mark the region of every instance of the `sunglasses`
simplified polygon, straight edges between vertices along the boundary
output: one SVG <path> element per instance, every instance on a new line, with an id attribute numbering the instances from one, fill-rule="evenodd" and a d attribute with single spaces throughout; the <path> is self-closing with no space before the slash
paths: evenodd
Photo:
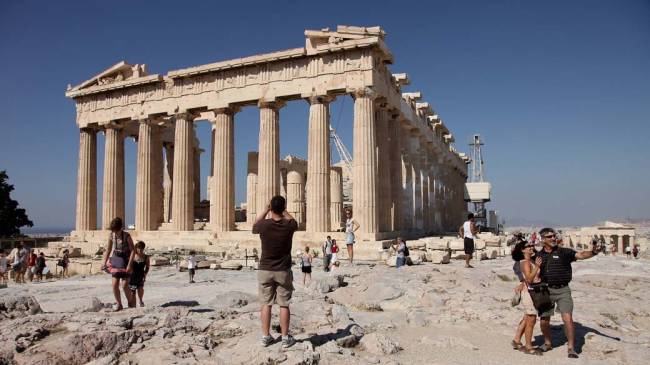
<path id="1" fill-rule="evenodd" d="M 557 237 L 555 236 L 557 235 L 547 235 L 543 237 L 546 238 L 550 238 L 548 239 L 553 238 Z"/>
<path id="2" fill-rule="evenodd" d="M 528 245 L 524 246 L 524 248 L 533 248 L 536 246 L 534 245 Z"/>

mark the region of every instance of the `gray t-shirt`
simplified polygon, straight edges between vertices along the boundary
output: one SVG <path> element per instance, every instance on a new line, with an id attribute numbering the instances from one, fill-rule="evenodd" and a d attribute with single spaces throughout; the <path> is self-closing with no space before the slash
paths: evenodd
<path id="1" fill-rule="evenodd" d="M 406 247 L 405 242 L 404 244 L 403 242 L 399 244 L 397 251 L 397 257 L 399 258 L 403 258 L 405 257 L 405 253 Z"/>
<path id="2" fill-rule="evenodd" d="M 325 240 L 324 246 L 325 254 L 327 255 L 331 255 L 332 253 L 332 241 L 327 240 L 326 242 Z"/>

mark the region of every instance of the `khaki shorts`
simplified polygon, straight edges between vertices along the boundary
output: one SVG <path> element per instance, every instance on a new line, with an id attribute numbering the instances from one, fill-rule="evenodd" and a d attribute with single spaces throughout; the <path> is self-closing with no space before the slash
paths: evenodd
<path id="1" fill-rule="evenodd" d="M 561 288 L 549 288 L 550 298 L 554 305 L 554 307 L 542 313 L 540 313 L 540 317 L 550 317 L 553 315 L 555 307 L 561 313 L 573 313 L 573 302 L 570 289 L 568 285 Z"/>
<path id="2" fill-rule="evenodd" d="M 258 280 L 259 286 L 258 288 L 260 301 L 262 304 L 269 305 L 277 304 L 282 307 L 288 307 L 294 289 L 293 284 L 293 275 L 291 270 L 285 271 L 274 271 L 258 270 Z"/>
<path id="3" fill-rule="evenodd" d="M 523 309 L 525 314 L 528 315 L 538 315 L 538 312 L 534 305 L 532 298 L 530 294 L 526 288 L 523 289 L 521 293 L 521 306 Z"/>

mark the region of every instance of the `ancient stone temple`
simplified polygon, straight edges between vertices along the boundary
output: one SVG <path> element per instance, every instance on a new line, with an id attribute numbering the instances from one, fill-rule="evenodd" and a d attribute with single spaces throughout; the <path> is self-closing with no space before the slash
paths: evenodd
<path id="1" fill-rule="evenodd" d="M 320 242 L 326 233 L 340 228 L 342 203 L 342 169 L 331 165 L 329 131 L 330 117 L 329 104 L 337 98 L 351 97 L 354 101 L 352 189 L 352 210 L 360 226 L 359 239 L 374 242 L 400 235 L 415 237 L 455 230 L 467 214 L 462 191 L 467 175 L 468 158 L 453 147 L 454 137 L 440 118 L 418 92 L 403 92 L 402 88 L 410 83 L 407 75 L 390 73 L 393 57 L 385 43 L 385 32 L 378 27 L 338 26 L 336 30 L 306 30 L 304 47 L 224 61 L 172 71 L 165 74 L 149 74 L 145 65 L 121 62 L 76 86 L 67 88 L 66 96 L 75 101 L 80 138 L 76 216 L 76 227 L 71 239 L 90 242 L 105 242 L 107 225 L 113 217 L 125 217 L 124 141 L 128 136 L 137 140 L 137 176 L 134 236 L 163 246 L 172 236 L 176 243 L 186 240 L 192 244 L 204 244 L 255 241 L 248 224 L 238 225 L 235 221 L 235 197 L 234 128 L 240 108 L 250 106 L 259 108 L 259 149 L 249 155 L 247 186 L 247 219 L 254 219 L 256 207 L 265 206 L 273 195 L 283 192 L 305 231 L 297 239 Z M 294 101 L 309 102 L 307 160 L 290 157 L 281 161 L 279 120 L 283 106 Z M 212 124 L 211 161 L 208 223 L 199 220 L 199 148 L 193 123 L 198 120 L 209 120 Z M 101 222 L 97 223 L 97 133 L 105 133 L 102 214 Z"/>

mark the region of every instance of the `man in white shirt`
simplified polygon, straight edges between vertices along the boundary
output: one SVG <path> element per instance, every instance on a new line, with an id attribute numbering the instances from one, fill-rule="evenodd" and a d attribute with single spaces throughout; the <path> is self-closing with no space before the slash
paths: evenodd
<path id="1" fill-rule="evenodd" d="M 476 227 L 474 220 L 474 214 L 469 212 L 468 216 L 468 220 L 460 227 L 459 232 L 459 236 L 464 239 L 464 248 L 465 256 L 466 268 L 474 268 L 470 265 L 470 261 L 474 252 L 475 247 L 474 243 L 474 239 L 478 237 L 478 230 Z"/>

